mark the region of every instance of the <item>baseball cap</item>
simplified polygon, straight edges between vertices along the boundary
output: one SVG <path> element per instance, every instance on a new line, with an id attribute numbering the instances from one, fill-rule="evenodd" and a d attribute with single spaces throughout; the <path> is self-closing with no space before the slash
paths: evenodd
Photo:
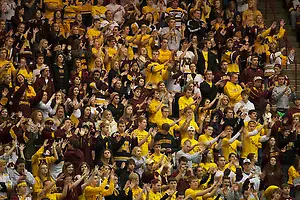
<path id="1" fill-rule="evenodd" d="M 250 163 L 251 163 L 250 159 L 246 158 L 245 160 L 244 158 L 243 164 Z"/>
<path id="2" fill-rule="evenodd" d="M 190 131 L 195 131 L 195 128 L 193 126 L 189 126 L 187 130 Z"/>
<path id="3" fill-rule="evenodd" d="M 255 76 L 257 77 L 254 77 L 253 81 L 254 79 L 254 82 L 258 80 L 263 80 L 263 78 L 259 76 Z"/>

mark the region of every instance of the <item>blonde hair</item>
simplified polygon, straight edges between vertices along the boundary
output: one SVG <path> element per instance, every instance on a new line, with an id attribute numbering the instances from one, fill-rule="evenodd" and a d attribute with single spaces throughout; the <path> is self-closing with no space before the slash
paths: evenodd
<path id="1" fill-rule="evenodd" d="M 132 180 L 140 179 L 139 178 L 138 174 L 133 172 L 133 174 L 132 172 L 129 176 L 129 180 L 131 181 Z"/>
<path id="2" fill-rule="evenodd" d="M 136 157 L 137 157 L 137 150 L 142 148 L 139 148 L 141 147 L 135 146 L 132 151 L 132 155 Z"/>

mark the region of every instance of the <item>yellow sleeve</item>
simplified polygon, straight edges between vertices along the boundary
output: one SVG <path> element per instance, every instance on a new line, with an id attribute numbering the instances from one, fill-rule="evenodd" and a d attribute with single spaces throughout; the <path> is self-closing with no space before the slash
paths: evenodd
<path id="1" fill-rule="evenodd" d="M 223 146 L 228 145 L 229 141 L 229 139 L 227 138 L 223 138 L 222 143 L 222 145 L 225 145 Z"/>
<path id="2" fill-rule="evenodd" d="M 202 134 L 198 139 L 198 142 L 202 142 L 205 143 L 206 141 L 206 140 L 203 136 Z"/>
<path id="3" fill-rule="evenodd" d="M 156 102 L 152 101 L 149 105 L 149 111 L 151 114 L 155 114 L 156 112 L 156 111 L 158 104 Z"/>
<path id="4" fill-rule="evenodd" d="M 142 13 L 145 14 L 147 13 L 147 8 L 144 6 L 142 9 Z"/>
<path id="5" fill-rule="evenodd" d="M 164 69 L 163 71 L 162 69 L 162 74 L 163 80 L 168 80 L 169 76 L 167 75 L 169 75 L 168 70 Z"/>
<path id="6" fill-rule="evenodd" d="M 38 193 L 37 194 L 41 192 L 43 188 L 43 186 L 39 177 L 36 177 L 35 179 L 35 183 L 33 189 L 34 193 Z"/>
<path id="7" fill-rule="evenodd" d="M 281 27 L 278 34 L 272 37 L 275 39 L 280 39 L 284 36 L 285 32 L 285 29 Z"/>
<path id="8" fill-rule="evenodd" d="M 15 140 L 17 137 L 13 129 L 11 127 L 10 131 L 10 134 L 13 139 Z"/>
<path id="9" fill-rule="evenodd" d="M 14 73 L 15 73 L 16 70 L 13 64 L 11 62 L 10 66 L 11 64 L 11 72 Z"/>
<path id="10" fill-rule="evenodd" d="M 183 98 L 181 97 L 180 97 L 178 102 L 179 108 L 179 110 L 183 110 L 186 106 L 185 107 L 185 102 Z"/>
<path id="11" fill-rule="evenodd" d="M 106 178 L 99 187 L 95 187 L 87 186 L 85 189 L 85 193 L 89 195 L 95 195 L 103 191 L 104 191 L 105 186 L 107 185 L 108 179 Z"/>
<path id="12" fill-rule="evenodd" d="M 163 65 L 157 64 L 159 65 L 157 65 L 153 63 L 154 64 L 150 64 L 148 65 L 148 69 L 150 72 L 154 72 L 154 73 L 159 71 L 165 68 L 165 66 Z"/>
<path id="13" fill-rule="evenodd" d="M 53 156 L 48 157 L 50 156 L 47 157 L 45 158 L 48 165 L 49 164 L 54 163 L 57 159 Z"/>
<path id="14" fill-rule="evenodd" d="M 171 127 L 174 127 L 175 130 L 179 130 L 180 126 L 177 124 L 175 124 Z"/>
<path id="15" fill-rule="evenodd" d="M 242 18 L 242 22 L 245 22 L 246 18 L 246 15 L 248 11 L 247 10 L 243 12 Z"/>
<path id="16" fill-rule="evenodd" d="M 269 34 L 271 30 L 271 28 L 268 29 L 262 32 L 260 36 L 263 38 L 267 37 Z"/>
<path id="17" fill-rule="evenodd" d="M 187 189 L 185 192 L 185 196 L 191 195 L 191 196 L 194 200 L 196 197 L 196 191 L 195 191 L 191 189 Z"/>
<path id="18" fill-rule="evenodd" d="M 114 189 L 114 185 L 113 181 L 110 181 L 109 188 L 108 189 L 104 189 L 102 193 L 102 196 L 106 197 L 104 196 L 109 196 L 113 194 Z"/>
<path id="19" fill-rule="evenodd" d="M 32 164 L 37 163 L 39 158 L 41 157 L 44 151 L 44 146 L 42 146 L 32 157 Z"/>
<path id="20" fill-rule="evenodd" d="M 234 89 L 233 87 L 229 85 L 225 85 L 224 89 L 224 93 L 228 95 L 229 99 L 235 99 L 240 95 L 242 90 L 240 89 L 242 88 L 238 88 L 238 90 Z"/>

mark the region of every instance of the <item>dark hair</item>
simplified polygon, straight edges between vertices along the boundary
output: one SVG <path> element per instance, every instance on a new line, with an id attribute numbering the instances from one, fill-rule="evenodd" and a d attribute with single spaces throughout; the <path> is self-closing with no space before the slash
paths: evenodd
<path id="1" fill-rule="evenodd" d="M 162 130 L 169 131 L 170 129 L 170 125 L 168 123 L 164 123 L 163 125 L 162 123 Z"/>
<path id="2" fill-rule="evenodd" d="M 71 138 L 70 140 L 70 144 L 76 149 L 79 149 L 80 148 L 80 144 L 79 140 L 75 138 Z"/>
<path id="3" fill-rule="evenodd" d="M 131 158 L 127 160 L 126 165 L 128 168 L 129 164 L 133 164 L 136 165 L 134 160 Z"/>
<path id="4" fill-rule="evenodd" d="M 188 160 L 185 156 L 181 156 L 179 159 L 179 163 L 184 162 L 186 162 L 187 164 Z"/>
<path id="5" fill-rule="evenodd" d="M 247 158 L 251 161 L 254 159 L 255 153 L 249 153 L 247 156 Z"/>

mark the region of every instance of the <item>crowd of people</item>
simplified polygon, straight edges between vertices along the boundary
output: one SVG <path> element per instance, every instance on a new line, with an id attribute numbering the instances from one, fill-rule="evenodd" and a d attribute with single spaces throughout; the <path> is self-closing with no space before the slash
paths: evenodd
<path id="1" fill-rule="evenodd" d="M 294 87 L 282 70 L 294 62 L 295 50 L 283 48 L 278 42 L 286 35 L 284 19 L 265 26 L 263 14 L 257 9 L 257 0 L 143 0 L 68 0 L 0 0 L 0 199 L 25 200 L 178 200 L 259 200 L 289 200 L 300 199 L 300 136 L 300 96 L 296 95 Z M 297 17 L 299 1 L 294 0 L 295 11 L 293 16 Z M 292 17 L 292 26 L 296 23 Z"/>

